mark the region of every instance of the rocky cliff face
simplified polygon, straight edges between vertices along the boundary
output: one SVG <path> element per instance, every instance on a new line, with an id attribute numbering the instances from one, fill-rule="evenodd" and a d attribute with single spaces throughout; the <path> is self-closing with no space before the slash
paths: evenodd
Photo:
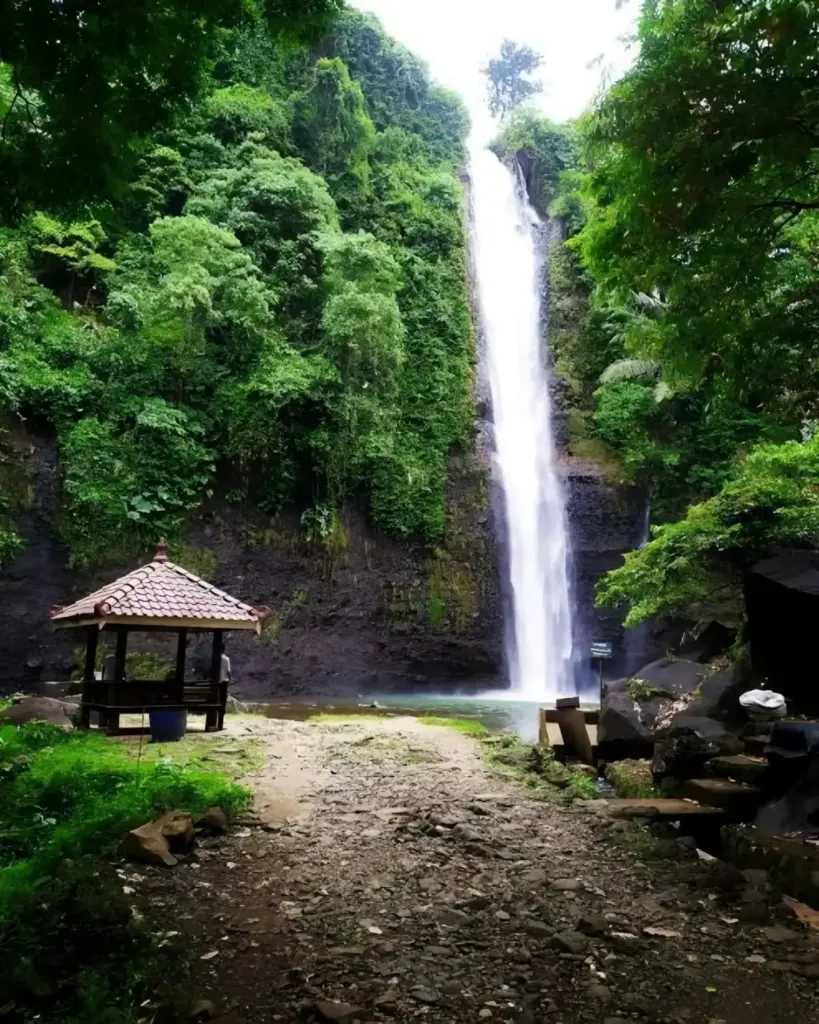
<path id="1" fill-rule="evenodd" d="M 615 658 L 605 666 L 606 677 L 615 678 L 628 674 L 633 666 L 645 664 L 657 655 L 657 640 L 651 628 L 626 631 L 623 627 L 623 613 L 615 609 L 594 607 L 595 585 L 602 574 L 621 564 L 624 552 L 634 549 L 641 543 L 645 513 L 645 496 L 636 488 L 611 482 L 595 463 L 567 457 L 563 463 L 573 560 L 574 600 L 576 611 L 575 637 L 577 646 L 583 656 L 593 641 L 608 641 L 614 644 Z"/>
<path id="2" fill-rule="evenodd" d="M 330 548 L 307 543 L 295 514 L 273 518 L 216 502 L 191 523 L 177 558 L 190 568 L 249 603 L 274 609 L 260 638 L 237 634 L 228 641 L 239 696 L 258 698 L 315 695 L 351 696 L 496 684 L 502 669 L 502 627 L 493 551 L 487 473 L 466 457 L 452 458 L 446 534 L 438 549 L 400 543 L 371 531 L 362 509 L 344 508 L 341 527 Z M 78 662 L 79 636 L 54 632 L 48 622 L 48 611 L 132 569 L 139 559 L 108 565 L 93 574 L 72 572 L 56 532 L 59 509 L 59 470 L 56 448 L 50 438 L 18 429 L 12 443 L 21 471 L 29 480 L 27 507 L 18 520 L 27 547 L 19 559 L 0 573 L 0 686 L 7 690 L 32 681 L 68 678 Z M 161 640 L 147 637 L 133 649 L 170 657 Z M 204 659 L 204 651 L 192 650 L 192 663 Z"/>

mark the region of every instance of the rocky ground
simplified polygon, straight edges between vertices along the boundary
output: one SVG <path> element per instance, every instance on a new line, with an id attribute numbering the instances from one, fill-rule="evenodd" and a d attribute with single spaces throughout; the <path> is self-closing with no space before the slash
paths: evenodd
<path id="1" fill-rule="evenodd" d="M 193 857 L 173 870 L 142 868 L 124 873 L 148 912 L 183 931 L 193 968 L 196 1013 L 229 1024 L 259 1024 L 270 1021 L 514 1021 L 520 1024 L 778 1024 L 819 1020 L 819 933 L 792 917 L 760 874 L 744 878 L 731 868 L 704 863 L 686 841 L 654 838 L 641 826 L 611 820 L 600 802 L 566 802 L 566 792 L 532 790 L 486 766 L 479 741 L 407 718 L 304 723 L 232 718 L 231 736 L 257 735 L 265 744 L 266 766 L 255 779 L 256 810 L 224 836 L 200 841 Z M 237 741 L 224 733 L 213 741 L 221 746 Z"/>

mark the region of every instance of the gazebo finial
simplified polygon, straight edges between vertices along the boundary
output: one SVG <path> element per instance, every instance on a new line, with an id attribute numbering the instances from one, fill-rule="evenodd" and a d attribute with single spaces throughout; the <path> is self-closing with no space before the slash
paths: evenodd
<path id="1" fill-rule="evenodd" d="M 154 562 L 165 563 L 168 561 L 167 543 L 165 538 L 160 538 L 153 560 Z"/>

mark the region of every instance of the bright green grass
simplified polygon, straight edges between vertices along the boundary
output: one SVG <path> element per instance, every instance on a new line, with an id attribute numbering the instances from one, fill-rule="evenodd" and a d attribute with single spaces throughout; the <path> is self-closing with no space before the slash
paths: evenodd
<path id="1" fill-rule="evenodd" d="M 425 715 L 418 718 L 419 722 L 426 725 L 446 727 L 465 735 L 476 737 L 484 737 L 489 735 L 488 728 L 480 722 L 466 718 L 454 718 Z"/>
<path id="2" fill-rule="evenodd" d="M 130 736 L 116 738 L 114 742 L 122 746 L 132 758 L 147 764 L 162 762 L 188 769 L 223 775 L 233 781 L 240 781 L 259 771 L 265 764 L 264 744 L 262 740 L 231 737 L 221 734 L 189 733 L 179 741 L 165 744 L 150 743 L 144 738 Z"/>

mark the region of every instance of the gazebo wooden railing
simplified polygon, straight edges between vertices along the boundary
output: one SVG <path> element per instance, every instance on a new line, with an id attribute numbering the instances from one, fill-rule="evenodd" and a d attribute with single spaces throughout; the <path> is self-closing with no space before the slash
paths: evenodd
<path id="1" fill-rule="evenodd" d="M 260 630 L 260 615 L 255 610 L 169 561 L 162 541 L 152 562 L 71 606 L 53 610 L 51 617 L 57 628 L 85 628 L 86 650 L 81 709 L 81 723 L 88 728 L 92 712 L 99 713 L 101 727 L 116 732 L 121 714 L 136 714 L 158 710 L 185 710 L 206 715 L 206 727 L 210 732 L 223 728 L 228 686 L 222 667 L 226 630 Z M 161 681 L 126 680 L 126 660 L 128 636 L 133 631 L 173 633 L 177 635 L 176 666 L 171 678 Z M 205 632 L 214 635 L 209 680 L 189 680 L 185 678 L 188 635 Z M 113 679 L 97 680 L 95 674 L 99 636 L 104 629 L 116 634 Z"/>

